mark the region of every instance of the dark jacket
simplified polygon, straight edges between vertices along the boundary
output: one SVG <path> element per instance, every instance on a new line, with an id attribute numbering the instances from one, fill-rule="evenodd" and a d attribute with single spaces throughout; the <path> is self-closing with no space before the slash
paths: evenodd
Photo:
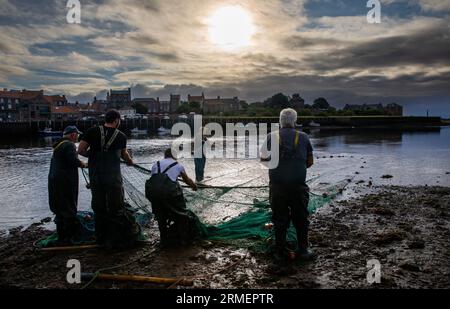
<path id="1" fill-rule="evenodd" d="M 78 158 L 75 144 L 68 139 L 64 138 L 53 145 L 53 155 L 51 161 L 50 169 L 48 177 L 49 195 L 49 201 L 51 210 L 56 214 L 69 208 L 73 211 L 77 204 L 79 180 L 78 172 L 78 168 L 81 167 L 81 162 Z"/>

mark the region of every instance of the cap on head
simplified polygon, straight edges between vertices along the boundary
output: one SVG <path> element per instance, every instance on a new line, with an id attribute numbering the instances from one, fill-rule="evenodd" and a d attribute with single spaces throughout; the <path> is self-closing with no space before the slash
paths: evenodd
<path id="1" fill-rule="evenodd" d="M 68 135 L 73 133 L 82 134 L 82 132 L 78 130 L 79 129 L 75 126 L 69 126 L 65 128 L 63 132 L 63 135 Z"/>

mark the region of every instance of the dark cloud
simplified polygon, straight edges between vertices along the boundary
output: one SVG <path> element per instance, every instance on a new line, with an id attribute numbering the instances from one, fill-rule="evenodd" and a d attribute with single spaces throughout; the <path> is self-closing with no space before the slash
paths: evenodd
<path id="1" fill-rule="evenodd" d="M 138 7 L 144 10 L 146 10 L 158 12 L 160 11 L 160 5 L 158 1 L 159 0 L 132 0 L 128 1 L 129 5 L 134 7 Z"/>
<path id="2" fill-rule="evenodd" d="M 235 88 L 224 85 L 212 85 L 208 87 L 193 84 L 169 85 L 164 85 L 166 86 L 156 88 L 141 84 L 132 85 L 132 96 L 136 98 L 149 97 L 160 97 L 161 100 L 168 100 L 171 93 L 172 94 L 181 94 L 184 100 L 189 94 L 194 95 L 201 95 L 202 92 L 209 98 L 218 96 L 227 97 L 239 96 L 239 90 Z"/>
<path id="3" fill-rule="evenodd" d="M 430 65 L 435 64 L 446 65 L 450 65 L 450 25 L 446 22 L 442 22 L 435 26 L 413 33 L 382 38 L 364 40 L 364 42 L 358 42 L 346 47 L 338 49 L 333 49 L 330 45 L 330 49 L 324 52 L 308 56 L 306 60 L 312 64 L 315 69 L 322 70 L 329 70 L 343 68 L 356 68 L 361 69 L 409 65 Z"/>
<path id="4" fill-rule="evenodd" d="M 151 45 L 160 43 L 158 39 L 148 34 L 144 33 L 141 33 L 136 32 L 129 34 L 128 37 L 131 41 L 141 44 L 146 45 Z"/>
<path id="5" fill-rule="evenodd" d="M 301 49 L 316 46 L 327 46 L 329 47 L 342 45 L 347 42 L 338 40 L 331 38 L 323 38 L 311 37 L 303 35 L 293 35 L 283 38 L 281 41 L 282 45 L 290 49 Z"/>
<path id="6" fill-rule="evenodd" d="M 11 46 L 6 42 L 4 42 L 0 41 L 0 52 L 7 54 L 13 51 L 13 47 L 12 49 Z"/>
<path id="7" fill-rule="evenodd" d="M 94 97 L 95 97 L 99 100 L 105 100 L 107 95 L 108 90 L 105 90 L 107 89 L 96 92 L 86 92 L 80 93 L 76 95 L 70 96 L 68 96 L 68 100 L 71 102 L 78 102 L 82 104 L 88 103 L 92 102 Z"/>
<path id="8" fill-rule="evenodd" d="M 162 61 L 169 62 L 176 62 L 180 61 L 180 59 L 177 53 L 173 52 L 163 52 L 149 51 L 148 54 L 149 55 L 153 57 Z"/>

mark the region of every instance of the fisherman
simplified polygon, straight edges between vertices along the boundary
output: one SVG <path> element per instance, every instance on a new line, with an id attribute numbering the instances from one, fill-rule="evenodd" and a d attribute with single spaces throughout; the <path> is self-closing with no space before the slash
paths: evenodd
<path id="1" fill-rule="evenodd" d="M 296 130 L 297 112 L 292 109 L 284 109 L 280 115 L 280 123 L 281 129 L 269 134 L 261 150 L 261 160 L 264 161 L 276 160 L 268 154 L 271 149 L 271 145 L 278 145 L 279 149 L 278 162 L 269 167 L 270 191 L 270 203 L 272 211 L 272 220 L 274 225 L 275 237 L 275 256 L 279 258 L 285 258 L 288 252 L 286 248 L 286 236 L 291 220 L 296 230 L 297 238 L 297 245 L 296 256 L 304 260 L 309 260 L 314 257 L 313 253 L 309 250 L 308 235 L 309 224 L 308 217 L 309 189 L 306 183 L 306 179 L 307 169 L 314 165 L 313 150 L 308 135 L 302 132 Z"/>
<path id="2" fill-rule="evenodd" d="M 198 133 L 195 135 L 194 140 L 194 159 L 196 179 L 196 183 L 203 186 L 203 182 L 205 178 L 204 173 L 205 168 L 206 164 L 206 158 L 204 146 L 207 141 L 207 138 L 204 133 L 204 127 L 201 127 Z"/>
<path id="3" fill-rule="evenodd" d="M 152 176 L 146 183 L 146 196 L 150 201 L 152 205 L 152 209 L 158 223 L 160 233 L 161 245 L 184 245 L 190 243 L 202 234 L 197 224 L 198 222 L 196 215 L 187 209 L 183 191 L 178 181 L 179 176 L 192 190 L 197 191 L 197 187 L 193 180 L 189 178 L 182 164 L 178 162 L 173 154 L 171 149 L 166 149 L 163 159 L 152 166 Z"/>
<path id="4" fill-rule="evenodd" d="M 64 131 L 62 139 L 54 144 L 48 180 L 49 205 L 51 210 L 55 215 L 55 220 L 59 243 L 68 244 L 78 240 L 80 233 L 80 223 L 77 217 L 77 210 L 79 183 L 78 168 L 85 168 L 86 164 L 78 159 L 75 143 L 78 141 L 78 137 L 81 132 L 74 126 L 67 126 Z"/>
<path id="5" fill-rule="evenodd" d="M 132 245 L 137 240 L 138 228 L 133 216 L 127 210 L 124 199 L 124 193 L 123 182 L 120 165 L 122 159 L 129 165 L 135 165 L 127 149 L 127 136 L 118 129 L 121 123 L 121 116 L 117 110 L 109 110 L 105 115 L 105 124 L 100 126 L 89 129 L 82 138 L 78 149 L 78 153 L 83 156 L 88 157 L 89 176 L 92 195 L 92 206 L 95 216 L 95 233 L 97 243 L 101 245 L 116 246 L 122 247 Z"/>

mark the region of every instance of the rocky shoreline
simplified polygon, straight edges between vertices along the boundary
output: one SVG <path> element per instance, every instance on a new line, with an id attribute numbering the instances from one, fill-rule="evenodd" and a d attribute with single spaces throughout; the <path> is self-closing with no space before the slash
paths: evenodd
<path id="1" fill-rule="evenodd" d="M 149 229 L 150 244 L 124 251 L 113 251 L 101 249 L 67 252 L 39 252 L 34 249 L 33 243 L 49 233 L 38 223 L 23 231 L 19 229 L 11 230 L 8 237 L 3 237 L 0 244 L 0 288 L 82 288 L 83 284 L 71 285 L 66 282 L 67 269 L 66 264 L 69 259 L 77 259 L 81 262 L 82 272 L 94 272 L 102 268 L 123 264 L 109 273 L 193 279 L 195 288 L 423 288 L 450 288 L 450 220 L 449 216 L 450 198 L 450 188 L 438 187 L 376 187 L 372 193 L 356 198 L 335 202 L 321 209 L 311 217 L 311 242 L 313 250 L 317 253 L 317 259 L 312 262 L 288 261 L 279 265 L 266 254 L 253 252 L 246 249 L 239 249 L 218 243 L 204 242 L 187 248 L 161 249 L 157 243 L 156 225 Z M 167 285 L 95 281 L 88 288 L 167 288 Z M 371 284 L 367 282 L 367 261 L 377 259 L 381 265 L 381 284 Z"/>

